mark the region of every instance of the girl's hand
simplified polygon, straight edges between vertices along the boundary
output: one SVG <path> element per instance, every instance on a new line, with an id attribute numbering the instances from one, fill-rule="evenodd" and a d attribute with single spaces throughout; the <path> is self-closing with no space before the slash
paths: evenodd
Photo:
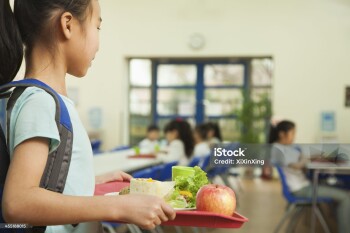
<path id="1" fill-rule="evenodd" d="M 173 220 L 175 218 L 176 214 L 173 208 L 169 205 L 162 199 L 158 197 L 149 195 L 143 195 L 131 194 L 120 196 L 126 200 L 121 203 L 124 203 L 122 207 L 115 207 L 122 209 L 123 216 L 119 220 L 134 224 L 139 226 L 144 229 L 148 230 L 153 229 L 158 225 L 169 220 Z"/>
<path id="2" fill-rule="evenodd" d="M 120 171 L 115 171 L 111 172 L 101 175 L 95 177 L 95 183 L 97 184 L 101 184 L 113 181 L 131 181 L 129 180 L 133 177 L 132 176 L 124 172 Z"/>

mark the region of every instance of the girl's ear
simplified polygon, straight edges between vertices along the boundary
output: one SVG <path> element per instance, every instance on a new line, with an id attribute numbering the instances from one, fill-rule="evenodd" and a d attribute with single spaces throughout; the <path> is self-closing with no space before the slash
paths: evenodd
<path id="1" fill-rule="evenodd" d="M 281 130 L 278 134 L 278 140 L 284 140 L 285 138 L 286 133 L 282 131 Z"/>
<path id="2" fill-rule="evenodd" d="M 61 17 L 60 24 L 63 36 L 67 39 L 70 39 L 72 35 L 73 16 L 72 14 L 68 12 L 64 12 Z"/>
<path id="3" fill-rule="evenodd" d="M 180 135 L 179 134 L 178 130 L 174 130 L 174 132 L 173 130 L 175 138 L 177 138 L 178 139 Z"/>

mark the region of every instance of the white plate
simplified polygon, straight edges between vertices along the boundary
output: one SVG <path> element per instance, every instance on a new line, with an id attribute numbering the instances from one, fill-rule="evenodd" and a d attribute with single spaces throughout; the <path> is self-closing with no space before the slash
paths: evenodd
<path id="1" fill-rule="evenodd" d="M 193 208 L 174 208 L 174 210 L 179 211 L 185 211 L 196 210 L 196 207 L 191 207 Z"/>
<path id="2" fill-rule="evenodd" d="M 106 196 L 110 196 L 119 195 L 119 192 L 112 192 L 104 194 Z"/>
<path id="3" fill-rule="evenodd" d="M 196 207 L 192 207 L 194 208 L 174 208 L 174 210 L 179 211 L 185 211 L 196 210 Z M 104 194 L 106 196 L 112 196 L 119 195 L 119 192 L 112 192 Z"/>

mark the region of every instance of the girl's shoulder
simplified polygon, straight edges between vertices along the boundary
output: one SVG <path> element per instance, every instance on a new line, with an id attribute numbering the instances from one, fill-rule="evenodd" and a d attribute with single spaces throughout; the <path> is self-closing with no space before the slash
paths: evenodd
<path id="1" fill-rule="evenodd" d="M 170 144 L 170 146 L 176 147 L 174 146 L 183 147 L 184 147 L 184 143 L 180 140 L 178 139 L 173 140 Z"/>
<path id="2" fill-rule="evenodd" d="M 15 106 L 22 106 L 28 104 L 32 105 L 35 107 L 41 107 L 45 108 L 46 107 L 50 107 L 50 108 L 55 105 L 55 102 L 53 97 L 43 89 L 36 87 L 27 87 L 17 100 Z"/>

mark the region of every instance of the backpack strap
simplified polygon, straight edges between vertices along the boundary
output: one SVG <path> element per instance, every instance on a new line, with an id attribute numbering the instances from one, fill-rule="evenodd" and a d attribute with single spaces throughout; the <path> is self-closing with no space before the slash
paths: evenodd
<path id="1" fill-rule="evenodd" d="M 9 144 L 10 134 L 10 124 L 11 114 L 14 106 L 17 100 L 24 91 L 25 91 L 26 87 L 16 87 L 11 94 L 9 99 L 8 100 L 6 110 L 6 120 L 7 138 L 7 145 L 11 145 Z"/>
<path id="2" fill-rule="evenodd" d="M 3 187 L 5 183 L 6 177 L 6 176 L 10 162 L 10 159 L 6 144 L 6 139 L 1 124 L 0 125 L 0 192 L 1 192 L 3 191 Z M 0 201 L 0 207 L 1 205 L 1 199 Z M 2 196 L 2 193 L 1 194 L 0 196 Z"/>
<path id="3" fill-rule="evenodd" d="M 13 87 L 16 87 L 12 93 L 7 106 L 8 140 L 9 138 L 9 129 L 11 113 L 16 101 L 26 88 L 34 86 L 44 90 L 54 98 L 56 105 L 56 112 L 55 119 L 58 129 L 60 137 L 60 144 L 56 150 L 49 154 L 45 168 L 39 186 L 45 189 L 55 192 L 62 193 L 64 189 L 71 159 L 73 142 L 73 130 L 67 107 L 60 96 L 50 87 L 44 83 L 34 79 L 23 79 L 25 80 L 16 81 L 0 86 L 0 93 Z M 34 227 L 32 232 L 44 232 L 46 228 L 45 226 L 41 227 Z"/>

